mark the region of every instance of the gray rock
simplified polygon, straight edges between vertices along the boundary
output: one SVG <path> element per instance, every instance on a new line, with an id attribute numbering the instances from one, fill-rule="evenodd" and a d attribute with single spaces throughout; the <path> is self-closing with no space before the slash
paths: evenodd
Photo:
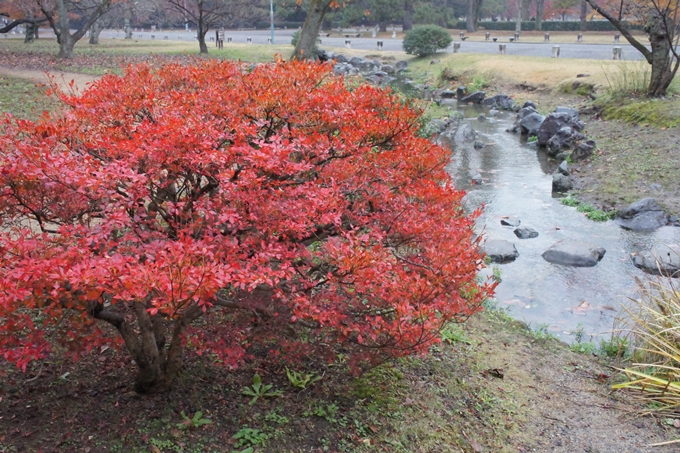
<path id="1" fill-rule="evenodd" d="M 480 114 L 477 119 L 478 121 L 482 122 L 486 120 L 487 119 L 485 115 L 484 114 Z"/>
<path id="2" fill-rule="evenodd" d="M 350 73 L 351 69 L 354 67 L 349 64 L 350 63 L 345 63 L 339 62 L 334 66 L 333 71 L 335 74 L 340 75 L 345 75 Z"/>
<path id="3" fill-rule="evenodd" d="M 593 155 L 593 151 L 595 146 L 595 140 L 588 140 L 587 142 L 581 143 L 576 146 L 574 150 L 571 154 L 572 160 L 576 161 L 585 159 L 589 158 Z"/>
<path id="4" fill-rule="evenodd" d="M 518 227 L 521 223 L 520 219 L 519 219 L 515 217 L 508 217 L 500 220 L 501 225 L 505 226 Z"/>
<path id="5" fill-rule="evenodd" d="M 452 90 L 444 90 L 440 93 L 440 97 L 443 99 L 455 99 L 456 97 L 456 92 Z"/>
<path id="6" fill-rule="evenodd" d="M 577 141 L 585 139 L 585 136 L 579 132 L 575 131 L 572 127 L 566 126 L 558 130 L 548 141 L 546 145 L 547 149 L 547 154 L 551 156 L 555 156 L 562 151 L 569 150 Z M 539 133 L 540 135 L 540 128 Z"/>
<path id="7" fill-rule="evenodd" d="M 553 174 L 552 187 L 552 192 L 562 193 L 567 192 L 573 188 L 572 180 L 569 177 L 557 172 Z"/>
<path id="8" fill-rule="evenodd" d="M 499 116 L 497 115 L 501 112 L 499 110 L 495 109 L 490 109 L 489 114 L 490 117 L 492 117 Z"/>
<path id="9" fill-rule="evenodd" d="M 482 101 L 483 105 L 493 108 L 497 108 L 503 110 L 512 110 L 514 106 L 514 100 L 509 96 L 505 94 L 498 94 Z"/>
<path id="10" fill-rule="evenodd" d="M 363 59 L 355 56 L 356 57 L 352 57 L 348 62 L 353 66 L 357 67 L 362 64 L 366 63 L 367 62 Z"/>
<path id="11" fill-rule="evenodd" d="M 390 65 L 382 65 L 381 68 L 381 70 L 390 75 L 392 75 L 396 73 L 396 70 L 394 66 Z"/>
<path id="12" fill-rule="evenodd" d="M 430 65 L 432 65 L 440 63 L 442 61 L 439 59 L 434 59 L 430 61 Z"/>
<path id="13" fill-rule="evenodd" d="M 625 229 L 636 231 L 652 231 L 669 223 L 669 216 L 657 203 L 653 198 L 645 198 L 635 202 L 619 212 L 616 221 L 619 225 Z"/>
<path id="14" fill-rule="evenodd" d="M 640 252 L 632 256 L 633 264 L 637 267 L 651 274 L 675 277 L 680 277 L 680 245 L 676 244 L 670 245 L 657 244 L 650 250 Z"/>
<path id="15" fill-rule="evenodd" d="M 374 75 L 378 77 L 385 77 L 389 75 L 385 72 L 381 70 L 380 71 L 376 71 L 371 75 Z"/>
<path id="16" fill-rule="evenodd" d="M 467 123 L 462 123 L 458 128 L 454 135 L 453 139 L 456 144 L 460 144 L 471 143 L 475 141 L 477 135 L 474 129 Z"/>
<path id="17" fill-rule="evenodd" d="M 456 96 L 458 101 L 460 101 L 465 97 L 467 90 L 465 86 L 458 86 L 456 90 Z"/>
<path id="18" fill-rule="evenodd" d="M 579 113 L 577 109 L 567 107 L 559 106 L 557 107 L 556 107 L 554 112 L 557 113 L 565 113 L 573 117 L 577 120 L 579 120 Z"/>
<path id="19" fill-rule="evenodd" d="M 443 98 L 438 101 L 438 105 L 442 106 L 446 106 L 450 107 L 455 106 L 457 105 L 457 101 L 455 99 Z"/>
<path id="20" fill-rule="evenodd" d="M 408 66 L 408 62 L 404 61 L 398 61 L 396 64 L 396 69 L 399 70 L 403 70 L 407 68 Z"/>
<path id="21" fill-rule="evenodd" d="M 476 172 L 471 175 L 471 180 L 472 184 L 477 185 L 482 185 L 483 183 L 483 179 L 480 173 Z"/>
<path id="22" fill-rule="evenodd" d="M 534 109 L 536 109 L 537 108 L 535 104 L 531 101 L 527 101 L 523 104 L 522 108 L 530 107 Z"/>
<path id="23" fill-rule="evenodd" d="M 519 255 L 519 254 L 514 244 L 505 240 L 491 240 L 484 243 L 483 250 L 492 262 L 497 263 L 508 263 L 514 261 Z"/>
<path id="24" fill-rule="evenodd" d="M 516 236 L 520 239 L 526 239 L 535 238 L 539 236 L 538 232 L 533 229 L 529 227 L 519 227 L 521 228 L 517 228 L 513 231 Z"/>
<path id="25" fill-rule="evenodd" d="M 558 172 L 561 174 L 565 176 L 569 176 L 570 175 L 569 168 L 568 164 L 566 160 L 563 160 L 558 167 Z"/>
<path id="26" fill-rule="evenodd" d="M 345 56 L 341 54 L 337 54 L 336 56 L 335 54 L 335 61 L 338 63 L 349 63 L 349 59 Z"/>
<path id="27" fill-rule="evenodd" d="M 520 120 L 520 132 L 524 135 L 528 135 L 530 136 L 537 135 L 539 129 L 545 118 L 544 116 L 536 112 L 534 112 L 526 116 Z"/>
<path id="28" fill-rule="evenodd" d="M 481 103 L 484 99 L 486 93 L 482 91 L 478 91 L 462 98 L 460 101 L 462 103 L 472 103 L 477 104 Z"/>
<path id="29" fill-rule="evenodd" d="M 483 149 L 485 146 L 485 145 L 482 141 L 478 140 L 475 140 L 473 144 L 474 149 L 479 150 L 479 149 Z"/>
<path id="30" fill-rule="evenodd" d="M 541 255 L 545 260 L 554 264 L 558 264 L 577 267 L 593 267 L 602 259 L 606 252 L 604 248 L 599 247 L 586 243 L 578 241 L 565 240 L 554 244 Z"/>
<path id="31" fill-rule="evenodd" d="M 375 85 L 379 85 L 381 80 L 382 79 L 378 76 L 374 75 L 370 75 L 365 77 L 365 80 L 370 83 Z"/>
<path id="32" fill-rule="evenodd" d="M 443 132 L 447 129 L 449 122 L 441 119 L 435 118 L 430 121 L 426 127 L 427 131 L 431 132 L 432 133 L 436 132 L 439 133 Z"/>
<path id="33" fill-rule="evenodd" d="M 559 113 L 552 113 L 547 116 L 541 125 L 537 134 L 539 146 L 546 146 L 549 140 L 561 129 L 565 127 L 569 127 L 574 131 L 579 131 L 583 130 L 584 124 L 567 113 L 561 112 Z"/>

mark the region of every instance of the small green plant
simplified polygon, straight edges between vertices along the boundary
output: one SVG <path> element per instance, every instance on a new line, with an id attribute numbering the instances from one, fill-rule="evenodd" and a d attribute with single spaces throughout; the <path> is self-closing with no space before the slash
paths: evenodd
<path id="1" fill-rule="evenodd" d="M 579 343 L 574 343 L 570 345 L 570 351 L 581 354 L 594 354 L 597 349 L 596 345 L 592 342 L 577 342 Z"/>
<path id="2" fill-rule="evenodd" d="M 452 43 L 452 37 L 446 29 L 435 25 L 420 25 L 407 32 L 403 41 L 403 48 L 406 53 L 422 57 L 435 54 L 438 50 L 447 48 Z"/>
<path id="3" fill-rule="evenodd" d="M 537 135 L 532 135 L 528 137 L 527 140 L 528 143 L 537 142 L 538 140 L 538 139 Z"/>
<path id="4" fill-rule="evenodd" d="M 236 442 L 234 447 L 238 448 L 247 447 L 251 448 L 251 452 L 253 447 L 260 445 L 264 443 L 269 439 L 269 435 L 257 429 L 247 428 L 242 428 L 232 437 Z"/>
<path id="5" fill-rule="evenodd" d="M 264 385 L 261 378 L 259 374 L 255 374 L 253 378 L 253 385 L 249 387 L 244 388 L 241 392 L 241 394 L 247 396 L 251 396 L 252 398 L 248 404 L 252 406 L 255 404 L 260 397 L 277 397 L 282 395 L 284 393 L 281 391 L 272 391 L 273 384 Z"/>
<path id="6" fill-rule="evenodd" d="M 494 281 L 498 283 L 502 282 L 502 273 L 501 268 L 497 265 L 493 265 L 492 268 L 492 277 Z"/>
<path id="7" fill-rule="evenodd" d="M 472 344 L 470 340 L 464 333 L 459 324 L 453 323 L 449 323 L 442 329 L 441 334 L 441 338 L 443 342 L 451 344 L 459 342 L 468 344 Z"/>
<path id="8" fill-rule="evenodd" d="M 196 412 L 192 418 L 188 417 L 183 410 L 181 414 L 183 421 L 177 424 L 177 428 L 182 430 L 189 429 L 195 429 L 208 424 L 212 424 L 211 420 L 203 418 L 203 412 L 201 411 Z"/>
<path id="9" fill-rule="evenodd" d="M 290 419 L 288 417 L 281 415 L 277 409 L 274 409 L 267 413 L 264 418 L 265 420 L 266 421 L 275 423 L 279 425 L 284 425 L 288 423 L 289 423 Z"/>
<path id="10" fill-rule="evenodd" d="M 574 198 L 570 196 L 569 197 L 563 198 L 561 202 L 565 205 L 571 207 L 576 207 L 577 211 L 584 213 L 588 219 L 595 221 L 607 221 L 612 219 L 616 212 L 606 212 L 602 210 L 596 208 L 592 205 L 587 203 L 583 203 Z"/>
<path id="11" fill-rule="evenodd" d="M 488 86 L 489 84 L 485 77 L 481 75 L 474 75 L 471 79 L 467 85 L 468 92 L 474 92 L 482 90 Z"/>
<path id="12" fill-rule="evenodd" d="M 610 358 L 625 357 L 630 354 L 630 348 L 629 339 L 617 336 L 613 336 L 610 340 L 601 340 L 599 349 L 601 354 L 605 356 Z"/>
<path id="13" fill-rule="evenodd" d="M 290 383 L 295 387 L 302 389 L 306 389 L 308 385 L 310 385 L 320 380 L 322 377 L 315 373 L 306 373 L 294 371 L 289 370 L 286 366 L 286 373 Z"/>
<path id="14" fill-rule="evenodd" d="M 557 340 L 558 338 L 553 334 L 548 331 L 549 324 L 539 324 L 532 332 L 533 338 L 538 341 Z"/>
<path id="15" fill-rule="evenodd" d="M 575 198 L 571 196 L 567 196 L 569 197 L 562 198 L 561 203 L 566 206 L 572 207 L 576 207 L 579 206 L 580 202 Z"/>
<path id="16" fill-rule="evenodd" d="M 303 412 L 303 415 L 306 417 L 314 416 L 322 418 L 331 423 L 337 422 L 337 414 L 339 409 L 337 405 L 333 403 L 326 405 L 318 404 L 314 404 L 311 408 Z"/>

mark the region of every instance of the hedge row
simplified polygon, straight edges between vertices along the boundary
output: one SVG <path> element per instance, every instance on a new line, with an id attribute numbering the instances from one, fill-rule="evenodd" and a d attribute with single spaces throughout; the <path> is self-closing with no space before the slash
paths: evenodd
<path id="1" fill-rule="evenodd" d="M 581 31 L 581 25 L 580 21 L 542 21 L 542 31 Z M 484 21 L 478 23 L 478 29 L 483 30 L 514 31 L 516 26 L 516 21 Z M 587 21 L 587 31 L 616 31 L 615 27 L 608 21 Z M 531 31 L 535 30 L 535 21 L 522 21 L 522 31 Z M 627 29 L 632 30 L 642 30 L 642 24 L 634 24 L 623 22 Z M 466 30 L 466 21 L 459 21 L 453 28 Z"/>

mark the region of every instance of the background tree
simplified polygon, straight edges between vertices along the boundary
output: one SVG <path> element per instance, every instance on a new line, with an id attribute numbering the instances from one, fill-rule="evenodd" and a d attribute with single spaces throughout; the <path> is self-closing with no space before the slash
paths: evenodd
<path id="1" fill-rule="evenodd" d="M 559 14 L 560 18 L 562 21 L 566 20 L 566 15 L 572 13 L 576 12 L 576 7 L 580 5 L 580 0 L 551 0 L 551 11 L 555 13 Z"/>
<path id="2" fill-rule="evenodd" d="M 331 10 L 339 8 L 343 5 L 334 0 L 310 0 L 305 21 L 302 27 L 300 37 L 295 47 L 292 58 L 297 60 L 312 59 L 316 57 L 313 51 L 317 38 L 326 14 Z M 298 0 L 298 4 L 303 2 Z"/>
<path id="3" fill-rule="evenodd" d="M 60 48 L 58 58 L 72 58 L 75 44 L 85 35 L 96 20 L 109 10 L 112 4 L 112 0 L 90 0 L 81 2 L 76 0 L 37 0 L 40 9 L 42 13 L 47 19 L 56 36 Z M 72 34 L 72 24 L 71 17 L 79 17 L 78 26 Z"/>
<path id="4" fill-rule="evenodd" d="M 402 18 L 404 11 L 404 0 L 369 0 L 367 6 L 370 13 L 368 17 L 372 22 L 374 21 L 378 24 L 380 32 L 386 32 L 388 24 L 399 20 Z"/>
<path id="5" fill-rule="evenodd" d="M 679 10 L 680 6 L 676 0 L 640 0 L 628 3 L 623 1 L 615 6 L 602 4 L 595 0 L 586 0 L 594 10 L 614 25 L 632 46 L 640 52 L 651 66 L 651 74 L 647 94 L 652 97 L 665 96 L 668 88 L 676 74 L 680 63 L 680 57 L 677 50 L 678 40 L 677 30 L 680 25 Z M 623 19 L 627 16 L 645 24 L 644 28 L 651 46 L 651 50 L 632 35 Z"/>
<path id="6" fill-rule="evenodd" d="M 545 0 L 537 0 L 536 3 L 536 8 L 535 29 L 541 32 L 542 28 L 542 24 L 544 16 L 545 8 Z"/>
<path id="7" fill-rule="evenodd" d="M 372 359 L 426 352 L 446 323 L 462 321 L 478 309 L 493 288 L 475 281 L 484 260 L 474 233 L 475 214 L 467 215 L 461 207 L 462 192 L 455 189 L 446 168 L 451 153 L 418 135 L 420 112 L 396 96 L 366 84 L 349 90 L 342 78 L 331 77 L 332 66 L 298 62 L 251 66 L 213 59 L 196 66 L 172 64 L 153 71 L 148 66 L 129 67 L 124 77 L 106 75 L 80 96 L 61 95 L 69 111 L 42 117 L 38 123 L 5 117 L 2 121 L 0 196 L 0 355 L 21 367 L 62 350 L 73 356 L 106 345 L 123 345 L 139 368 L 134 389 L 145 394 L 167 391 L 181 369 L 187 346 L 228 366 L 237 366 L 251 347 L 296 352 L 311 345 L 340 347 L 354 369 Z"/>
<path id="8" fill-rule="evenodd" d="M 168 3 L 180 13 L 185 15 L 189 20 L 196 25 L 197 31 L 197 37 L 199 44 L 200 53 L 204 54 L 208 54 L 208 49 L 205 39 L 206 34 L 210 29 L 220 25 L 225 26 L 237 19 L 247 17 L 251 18 L 258 15 L 263 15 L 263 10 L 257 8 L 260 2 L 253 2 L 249 0 L 168 0 Z"/>
<path id="9" fill-rule="evenodd" d="M 402 19 L 402 31 L 405 32 L 411 30 L 413 26 L 414 5 L 415 1 L 413 0 L 404 0 L 403 12 Z"/>
<path id="10" fill-rule="evenodd" d="M 468 32 L 473 32 L 477 30 L 477 25 L 479 18 L 480 13 L 482 9 L 483 0 L 468 0 L 467 5 L 466 24 L 466 28 Z"/>
<path id="11" fill-rule="evenodd" d="M 0 16 L 10 19 L 9 23 L 3 27 L 0 27 L 0 33 L 8 33 L 18 26 L 25 25 L 25 36 L 24 43 L 32 43 L 38 36 L 39 26 L 47 22 L 47 20 L 42 13 L 34 1 L 30 0 L 4 0 L 0 2 Z"/>

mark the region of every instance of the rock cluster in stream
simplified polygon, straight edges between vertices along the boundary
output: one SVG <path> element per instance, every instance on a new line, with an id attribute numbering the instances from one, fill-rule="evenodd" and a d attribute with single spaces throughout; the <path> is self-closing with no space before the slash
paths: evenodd
<path id="1" fill-rule="evenodd" d="M 355 57 L 350 58 L 333 52 L 320 51 L 320 59 L 324 61 L 335 61 L 334 73 L 340 75 L 352 75 L 361 76 L 372 85 L 385 86 L 399 80 L 401 84 L 419 98 L 435 102 L 440 106 L 451 107 L 474 104 L 489 108 L 488 114 L 480 114 L 477 121 L 486 121 L 508 111 L 516 113 L 515 121 L 509 132 L 518 133 L 536 142 L 537 146 L 544 149 L 548 156 L 560 162 L 553 176 L 552 190 L 556 193 L 564 193 L 572 190 L 573 186 L 568 160 L 574 162 L 592 157 L 596 143 L 583 135 L 584 125 L 577 109 L 560 106 L 546 116 L 541 114 L 534 103 L 529 101 L 520 106 L 508 95 L 500 94 L 487 98 L 484 91 L 469 92 L 465 86 L 460 86 L 455 89 L 434 89 L 426 85 L 413 84 L 406 76 L 408 72 L 408 62 L 398 61 L 392 64 Z M 437 143 L 449 145 L 454 153 L 464 152 L 469 169 L 471 184 L 476 185 L 485 183 L 479 171 L 481 164 L 481 152 L 486 145 L 460 112 L 452 111 L 448 117 L 433 119 L 425 127 L 423 132 L 434 137 Z M 620 212 L 616 220 L 622 228 L 637 231 L 650 231 L 668 224 L 680 225 L 680 219 L 669 217 L 652 198 L 639 200 Z M 570 266 L 583 267 L 595 266 L 606 253 L 604 249 L 595 245 L 576 241 L 565 240 L 554 244 L 542 254 L 543 258 L 552 263 Z M 656 246 L 651 249 L 632 254 L 633 265 L 647 272 L 680 277 L 680 244 L 665 246 Z M 509 263 L 518 258 L 519 254 L 515 245 L 508 240 L 489 240 L 484 246 L 485 252 L 492 262 Z M 538 237 L 539 233 L 530 227 L 520 226 L 519 219 L 502 219 L 503 224 L 511 228 L 518 239 L 526 240 Z M 449 169 L 453 174 L 462 159 L 454 159 Z"/>

